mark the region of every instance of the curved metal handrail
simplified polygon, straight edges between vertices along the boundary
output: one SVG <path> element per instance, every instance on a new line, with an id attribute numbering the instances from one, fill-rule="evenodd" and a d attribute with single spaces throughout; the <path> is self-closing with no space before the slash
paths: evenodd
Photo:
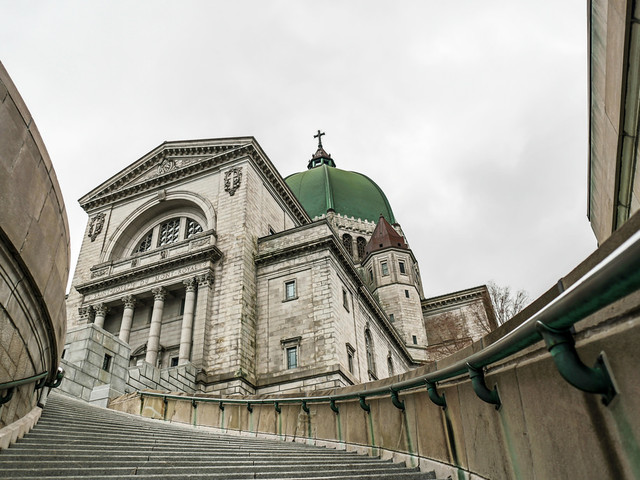
<path id="1" fill-rule="evenodd" d="M 389 385 L 347 393 L 318 396 L 303 396 L 268 399 L 240 399 L 185 396 L 150 392 L 136 391 L 140 396 L 159 397 L 205 402 L 213 402 L 231 404 L 250 404 L 317 403 L 335 402 L 339 400 L 364 399 L 368 397 L 387 395 L 419 387 L 433 387 L 436 382 L 464 375 L 469 375 L 470 370 L 480 373 L 484 367 L 508 357 L 540 341 L 543 337 L 540 325 L 559 331 L 567 331 L 571 326 L 595 312 L 633 292 L 640 289 L 640 230 L 632 236 L 606 258 L 560 295 L 512 331 L 481 350 L 444 368 Z M 547 345 L 550 351 L 558 344 L 548 341 Z M 609 392 L 610 397 L 604 399 L 606 404 L 612 397 Z"/>
<path id="2" fill-rule="evenodd" d="M 46 379 L 49 373 L 48 371 L 21 379 L 3 383 L 0 383 L 0 391 L 7 390 L 0 398 L 0 406 L 8 402 L 12 399 L 15 389 L 20 386 L 36 382 L 35 390 L 41 389 L 45 386 L 52 388 L 57 388 L 60 384 L 65 374 L 63 367 L 58 367 L 56 375 L 53 381 L 46 383 Z"/>

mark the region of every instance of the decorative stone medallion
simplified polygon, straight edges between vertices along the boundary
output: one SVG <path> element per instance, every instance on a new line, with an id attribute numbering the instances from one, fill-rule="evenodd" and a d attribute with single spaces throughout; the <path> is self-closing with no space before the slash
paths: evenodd
<path id="1" fill-rule="evenodd" d="M 157 174 L 160 175 L 167 173 L 175 169 L 176 165 L 173 159 L 164 159 L 157 169 Z"/>
<path id="2" fill-rule="evenodd" d="M 229 170 L 225 173 L 224 186 L 225 184 L 225 191 L 229 193 L 230 196 L 233 196 L 241 184 L 242 175 L 242 171 L 240 167 L 236 167 Z"/>
<path id="3" fill-rule="evenodd" d="M 103 228 L 105 220 L 106 214 L 104 213 L 99 213 L 93 217 L 90 221 L 88 236 L 91 240 L 92 243 L 101 232 Z"/>

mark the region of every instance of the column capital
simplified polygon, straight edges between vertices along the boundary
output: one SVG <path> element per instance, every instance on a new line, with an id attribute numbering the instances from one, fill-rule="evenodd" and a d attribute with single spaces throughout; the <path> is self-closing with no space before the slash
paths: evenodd
<path id="1" fill-rule="evenodd" d="M 99 304 L 93 306 L 93 310 L 94 310 L 96 315 L 100 316 L 104 316 L 108 313 L 109 309 L 103 302 Z"/>
<path id="2" fill-rule="evenodd" d="M 167 294 L 167 290 L 163 287 L 157 287 L 151 290 L 155 300 L 165 301 Z"/>
<path id="3" fill-rule="evenodd" d="M 200 287 L 209 287 L 213 285 L 214 277 L 212 273 L 208 271 L 208 273 L 200 275 L 197 278 L 199 288 Z"/>
<path id="4" fill-rule="evenodd" d="M 125 308 L 134 308 L 137 301 L 135 297 L 132 295 L 125 295 L 121 300 L 124 305 Z"/>
<path id="5" fill-rule="evenodd" d="M 94 309 L 90 306 L 84 306 L 78 308 L 78 312 L 81 319 L 91 320 L 95 317 L 95 313 Z"/>
<path id="6" fill-rule="evenodd" d="M 183 281 L 183 285 L 184 285 L 187 292 L 192 292 L 196 290 L 196 279 L 194 278 L 190 278 Z"/>

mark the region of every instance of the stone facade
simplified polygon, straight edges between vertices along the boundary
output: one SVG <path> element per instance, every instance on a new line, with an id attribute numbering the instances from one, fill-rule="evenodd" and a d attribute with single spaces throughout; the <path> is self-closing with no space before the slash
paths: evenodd
<path id="1" fill-rule="evenodd" d="M 426 354 L 429 361 L 439 360 L 479 340 L 498 327 L 488 290 L 486 286 L 481 286 L 423 300 L 421 304 L 429 343 L 426 349 Z"/>
<path id="2" fill-rule="evenodd" d="M 378 224 L 331 211 L 312 220 L 254 139 L 249 137 L 163 144 L 79 200 L 89 217 L 67 306 L 70 329 L 94 326 L 107 338 L 116 339 L 130 348 L 117 353 L 122 379 L 111 390 L 150 388 L 235 394 L 255 394 L 339 387 L 402 373 L 426 359 L 427 338 L 421 307 L 422 290 L 417 262 L 403 239 L 403 249 L 391 248 L 367 256 L 365 249 Z M 90 348 L 83 346 L 76 362 L 87 381 L 78 395 L 85 398 L 106 382 L 95 375 L 96 362 L 88 361 Z M 376 272 L 377 284 L 367 283 L 365 267 L 379 261 L 382 255 L 395 265 L 388 280 Z M 74 340 L 70 335 L 67 349 L 75 353 Z M 187 367 L 188 375 L 178 374 L 175 368 Z M 400 226 L 387 227 L 402 237 Z"/>
<path id="3" fill-rule="evenodd" d="M 5 447 L 31 427 L 39 415 L 38 403 L 45 403 L 48 389 L 43 386 L 55 382 L 66 329 L 65 291 L 69 270 L 69 231 L 63 199 L 51 161 L 31 114 L 2 64 L 0 64 L 0 192 L 2 204 L 0 211 L 0 399 L 0 446 Z M 12 387 L 10 382 L 20 381 L 45 373 L 41 380 Z"/>

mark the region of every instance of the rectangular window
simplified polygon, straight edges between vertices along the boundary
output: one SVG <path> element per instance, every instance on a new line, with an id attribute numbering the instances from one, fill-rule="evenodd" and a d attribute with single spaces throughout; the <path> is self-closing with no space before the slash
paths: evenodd
<path id="1" fill-rule="evenodd" d="M 182 298 L 181 300 L 179 312 L 179 315 L 184 315 L 185 302 L 185 298 Z"/>
<path id="2" fill-rule="evenodd" d="M 399 270 L 401 274 L 406 274 L 405 263 L 403 261 L 399 261 Z"/>
<path id="3" fill-rule="evenodd" d="M 368 270 L 369 278 L 369 282 L 372 283 L 373 281 L 373 271 L 371 268 Z"/>
<path id="4" fill-rule="evenodd" d="M 416 345 L 417 345 L 417 339 L 416 335 L 414 335 L 412 336 L 413 344 Z"/>
<path id="5" fill-rule="evenodd" d="M 173 367 L 178 366 L 179 357 L 171 357 L 170 360 L 170 366 Z"/>
<path id="6" fill-rule="evenodd" d="M 348 360 L 348 368 L 350 373 L 354 373 L 354 358 L 355 350 L 352 346 L 351 344 L 347 343 L 346 345 Z"/>
<path id="7" fill-rule="evenodd" d="M 391 323 L 393 323 L 395 319 L 394 316 L 394 314 L 389 314 L 389 319 Z"/>
<path id="8" fill-rule="evenodd" d="M 347 291 L 343 288 L 342 290 L 343 298 L 343 305 L 346 310 L 349 311 L 349 306 L 348 295 Z"/>
<path id="9" fill-rule="evenodd" d="M 383 276 L 385 276 L 389 275 L 388 265 L 386 261 L 382 261 L 384 262 L 381 262 L 381 271 Z"/>
<path id="10" fill-rule="evenodd" d="M 409 290 L 406 290 L 405 288 L 405 297 L 408 298 L 409 298 Z"/>
<path id="11" fill-rule="evenodd" d="M 291 281 L 285 282 L 285 300 L 291 300 L 296 298 L 296 282 L 297 281 L 293 280 Z"/>
<path id="12" fill-rule="evenodd" d="M 287 363 L 287 368 L 290 369 L 297 368 L 298 364 L 297 346 L 293 347 L 289 347 L 286 349 Z"/>
<path id="13" fill-rule="evenodd" d="M 112 356 L 108 354 L 105 354 L 103 359 L 103 363 L 102 368 L 103 370 L 108 372 L 110 369 L 111 362 L 112 358 Z"/>

